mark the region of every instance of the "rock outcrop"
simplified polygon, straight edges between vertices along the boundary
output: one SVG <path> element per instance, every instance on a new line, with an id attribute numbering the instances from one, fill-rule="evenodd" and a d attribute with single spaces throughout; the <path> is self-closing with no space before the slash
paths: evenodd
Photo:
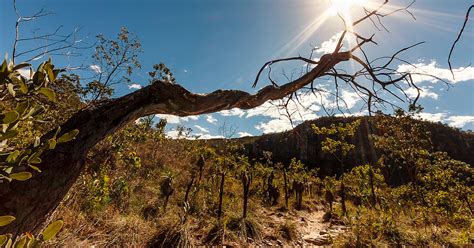
<path id="1" fill-rule="evenodd" d="M 300 159 L 307 166 L 320 168 L 320 175 L 332 175 L 340 173 L 338 163 L 336 159 L 330 155 L 325 154 L 321 149 L 321 143 L 325 137 L 315 134 L 311 128 L 311 124 L 316 124 L 318 126 L 327 126 L 333 123 L 343 122 L 344 123 L 354 121 L 357 117 L 325 117 L 314 120 L 304 122 L 292 130 L 280 133 L 268 134 L 256 137 L 239 138 L 239 142 L 243 143 L 247 153 L 251 157 L 263 157 L 263 152 L 268 151 L 272 152 L 274 162 L 282 162 L 288 164 L 293 157 Z M 463 131 L 449 127 L 440 123 L 425 122 L 427 128 L 431 133 L 431 137 L 435 151 L 446 151 L 452 158 L 463 161 L 474 166 L 474 133 Z M 363 119 L 356 134 L 351 141 L 357 148 L 345 158 L 344 162 L 347 168 L 368 163 L 375 164 L 379 157 L 371 139 L 371 134 L 377 133 L 371 122 L 371 117 L 358 117 Z"/>

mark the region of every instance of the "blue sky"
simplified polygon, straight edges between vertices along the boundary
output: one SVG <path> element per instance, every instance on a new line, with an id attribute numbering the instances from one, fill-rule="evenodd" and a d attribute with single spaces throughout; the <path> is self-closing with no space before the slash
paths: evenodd
<path id="1" fill-rule="evenodd" d="M 55 13 L 25 27 L 21 33 L 27 37 L 32 31 L 43 32 L 53 30 L 59 25 L 64 25 L 63 30 L 69 31 L 80 26 L 80 38 L 93 44 L 95 35 L 102 33 L 107 37 L 114 37 L 123 26 L 137 35 L 143 45 L 144 53 L 139 56 L 143 69 L 132 76 L 135 85 L 146 85 L 148 81 L 147 73 L 155 63 L 164 62 L 170 67 L 179 83 L 193 92 L 206 93 L 220 88 L 245 90 L 251 92 L 257 90 L 250 87 L 259 68 L 268 60 L 287 56 L 308 55 L 312 47 L 330 44 L 331 38 L 341 30 L 342 25 L 336 16 L 329 16 L 318 26 L 310 25 L 327 14 L 330 0 L 225 0 L 137 1 L 87 0 L 76 1 L 68 0 L 17 0 L 19 9 L 25 16 L 43 8 Z M 399 13 L 383 20 L 390 32 L 378 31 L 371 25 L 364 25 L 356 29 L 360 32 L 369 35 L 374 33 L 379 46 L 368 46 L 367 50 L 372 58 L 394 52 L 403 47 L 422 41 L 426 43 L 404 54 L 403 58 L 418 65 L 425 71 L 451 81 L 454 85 L 447 90 L 444 84 L 425 78 L 415 79 L 424 90 L 420 103 L 426 108 L 421 117 L 435 121 L 440 121 L 465 129 L 474 129 L 474 70 L 470 65 L 474 56 L 473 27 L 472 22 L 468 24 L 464 35 L 453 55 L 454 68 L 461 69 L 456 74 L 456 81 L 452 81 L 447 70 L 447 55 L 461 25 L 467 8 L 473 1 L 417 0 L 411 9 L 417 20 L 404 13 Z M 166 116 L 172 129 L 179 124 L 193 129 L 195 134 L 204 137 L 219 136 L 219 126 L 225 123 L 236 128 L 236 136 L 274 132 L 291 128 L 291 124 L 286 117 L 280 116 L 278 109 L 267 104 L 263 107 L 248 111 L 233 110 L 207 115 L 184 118 Z M 0 0 L 0 54 L 11 53 L 14 36 L 14 23 L 16 18 L 10 0 Z M 307 109 L 297 106 L 300 113 L 293 116 L 295 123 L 324 115 L 315 98 L 308 95 L 301 95 Z M 92 65 L 92 50 L 82 51 L 83 57 L 67 59 L 63 57 L 53 58 L 57 66 Z M 363 113 L 362 103 L 347 87 L 343 96 L 349 104 L 350 113 Z M 283 72 L 300 71 L 302 64 L 290 63 L 273 68 L 274 76 L 284 84 Z M 117 87 L 116 97 L 134 91 L 129 84 Z M 326 79 L 317 81 L 323 87 L 332 88 L 332 82 Z M 389 1 L 394 5 L 404 5 L 411 1 Z M 269 82 L 262 81 L 261 86 Z"/>

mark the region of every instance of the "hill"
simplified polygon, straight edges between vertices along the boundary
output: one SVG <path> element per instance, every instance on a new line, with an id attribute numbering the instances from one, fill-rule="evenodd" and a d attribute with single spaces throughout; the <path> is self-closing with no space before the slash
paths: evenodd
<path id="1" fill-rule="evenodd" d="M 321 176 L 333 175 L 339 173 L 333 165 L 338 162 L 333 158 L 324 153 L 321 148 L 321 143 L 325 137 L 315 134 L 311 127 L 312 123 L 318 126 L 329 126 L 330 124 L 347 123 L 355 120 L 358 117 L 323 117 L 310 121 L 306 121 L 289 131 L 278 133 L 266 134 L 259 136 L 238 138 L 236 140 L 244 145 L 247 153 L 251 157 L 263 157 L 263 151 L 268 151 L 272 152 L 274 162 L 280 162 L 288 164 L 292 158 L 297 158 L 308 166 L 320 168 Z M 453 128 L 443 124 L 424 121 L 417 121 L 422 123 L 430 133 L 430 137 L 432 141 L 434 150 L 447 152 L 451 158 L 459 160 L 474 166 L 474 133 L 468 132 Z M 375 134 L 379 135 L 382 133 L 376 131 L 372 123 L 374 117 L 361 117 L 362 121 L 355 136 L 351 139 L 351 143 L 356 144 L 356 149 L 350 153 L 344 162 L 348 168 L 367 163 L 376 164 L 379 157 L 379 155 L 374 147 L 373 142 L 370 136 Z"/>

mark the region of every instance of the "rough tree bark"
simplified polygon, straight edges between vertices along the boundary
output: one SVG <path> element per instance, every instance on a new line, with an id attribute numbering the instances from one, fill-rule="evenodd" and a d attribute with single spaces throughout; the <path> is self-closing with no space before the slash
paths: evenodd
<path id="1" fill-rule="evenodd" d="M 242 183 L 243 187 L 243 209 L 242 218 L 244 219 L 247 217 L 248 203 L 249 192 L 251 183 L 252 177 L 245 173 L 242 173 L 241 178 Z"/>
<path id="2" fill-rule="evenodd" d="M 221 176 L 219 191 L 219 195 L 218 210 L 218 220 L 220 220 L 222 215 L 223 196 L 224 192 L 225 176 L 226 174 L 223 172 L 222 171 Z"/>

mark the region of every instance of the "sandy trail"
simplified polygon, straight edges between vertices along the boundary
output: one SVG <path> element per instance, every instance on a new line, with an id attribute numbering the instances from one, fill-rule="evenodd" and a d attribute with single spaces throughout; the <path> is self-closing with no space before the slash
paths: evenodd
<path id="1" fill-rule="evenodd" d="M 264 210 L 263 213 L 267 218 L 265 222 L 265 227 L 266 237 L 263 242 L 264 245 L 273 246 L 293 246 L 316 247 L 324 247 L 330 246 L 334 237 L 344 232 L 346 228 L 345 226 L 336 225 L 332 225 L 328 222 L 324 223 L 323 220 L 324 211 L 319 208 L 311 211 L 304 210 L 300 211 L 289 210 L 291 211 L 280 211 L 277 209 Z M 273 234 L 278 233 L 280 227 L 287 222 L 291 222 L 296 225 L 297 231 L 299 237 L 295 240 L 289 241 L 282 239 L 275 238 Z"/>

